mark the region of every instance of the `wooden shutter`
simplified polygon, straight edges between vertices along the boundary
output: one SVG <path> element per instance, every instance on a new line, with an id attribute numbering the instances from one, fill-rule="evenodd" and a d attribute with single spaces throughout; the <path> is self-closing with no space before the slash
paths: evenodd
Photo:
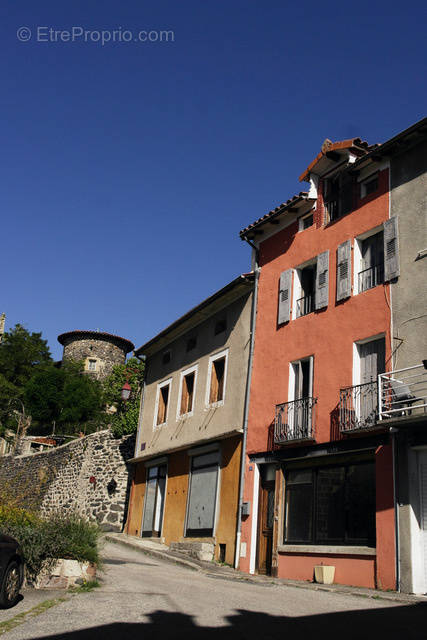
<path id="1" fill-rule="evenodd" d="M 290 320 L 290 302 L 291 292 L 292 270 L 283 271 L 280 277 L 279 295 L 278 310 L 278 324 L 282 324 Z"/>
<path id="2" fill-rule="evenodd" d="M 329 250 L 322 253 L 317 256 L 316 282 L 315 299 L 315 306 L 316 310 L 326 307 L 328 305 L 329 263 Z"/>
<path id="3" fill-rule="evenodd" d="M 338 246 L 337 253 L 336 297 L 337 301 L 347 298 L 351 295 L 351 241 L 348 240 Z"/>
<path id="4" fill-rule="evenodd" d="M 384 280 L 388 281 L 399 276 L 400 272 L 399 263 L 398 223 L 397 217 L 393 217 L 384 222 Z"/>

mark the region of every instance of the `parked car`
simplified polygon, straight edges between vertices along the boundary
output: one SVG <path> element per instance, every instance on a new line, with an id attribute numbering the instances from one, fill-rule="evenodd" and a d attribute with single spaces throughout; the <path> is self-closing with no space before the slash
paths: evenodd
<path id="1" fill-rule="evenodd" d="M 22 586 L 24 575 L 24 562 L 21 549 L 17 541 L 13 538 L 6 535 L 0 534 L 0 607 L 7 608 L 14 606 L 17 602 L 19 597 L 19 592 Z"/>

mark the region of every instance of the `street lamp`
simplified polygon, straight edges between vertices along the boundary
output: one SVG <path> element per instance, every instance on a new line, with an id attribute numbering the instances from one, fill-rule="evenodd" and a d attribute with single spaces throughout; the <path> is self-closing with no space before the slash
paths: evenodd
<path id="1" fill-rule="evenodd" d="M 128 381 L 126 380 L 121 390 L 121 399 L 125 402 L 128 400 L 131 394 L 131 387 Z"/>

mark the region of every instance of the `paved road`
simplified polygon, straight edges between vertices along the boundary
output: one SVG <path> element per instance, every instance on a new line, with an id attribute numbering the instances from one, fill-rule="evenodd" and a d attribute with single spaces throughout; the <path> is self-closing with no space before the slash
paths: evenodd
<path id="1" fill-rule="evenodd" d="M 174 640 L 182 637 L 188 640 L 302 640 L 315 635 L 318 640 L 366 640 L 383 636 L 387 640 L 427 639 L 427 604 L 405 605 L 401 603 L 370 599 L 344 594 L 316 591 L 288 586 L 250 584 L 209 577 L 203 574 L 154 559 L 119 545 L 107 544 L 105 548 L 105 570 L 102 587 L 90 593 L 75 595 L 69 600 L 24 623 L 4 636 L 5 640 L 28 640 L 38 638 L 54 638 L 58 640 Z"/>

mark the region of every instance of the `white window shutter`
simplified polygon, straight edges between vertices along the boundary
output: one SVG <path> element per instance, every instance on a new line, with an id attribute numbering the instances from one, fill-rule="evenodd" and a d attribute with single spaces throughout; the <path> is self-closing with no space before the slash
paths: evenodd
<path id="1" fill-rule="evenodd" d="M 278 311 L 278 324 L 282 324 L 290 320 L 290 313 L 291 291 L 292 270 L 289 269 L 281 273 L 280 280 L 279 292 Z"/>
<path id="2" fill-rule="evenodd" d="M 322 253 L 317 256 L 316 282 L 315 299 L 315 306 L 316 310 L 326 307 L 328 305 L 329 263 L 329 250 Z"/>
<path id="3" fill-rule="evenodd" d="M 336 288 L 336 297 L 337 301 L 347 298 L 351 295 L 351 241 L 347 239 L 347 241 L 339 245 L 337 249 L 337 274 L 336 279 L 337 283 Z"/>
<path id="4" fill-rule="evenodd" d="M 399 276 L 400 272 L 399 263 L 399 253 L 398 230 L 398 222 L 397 217 L 391 217 L 390 219 L 384 222 L 384 280 L 388 281 Z"/>

